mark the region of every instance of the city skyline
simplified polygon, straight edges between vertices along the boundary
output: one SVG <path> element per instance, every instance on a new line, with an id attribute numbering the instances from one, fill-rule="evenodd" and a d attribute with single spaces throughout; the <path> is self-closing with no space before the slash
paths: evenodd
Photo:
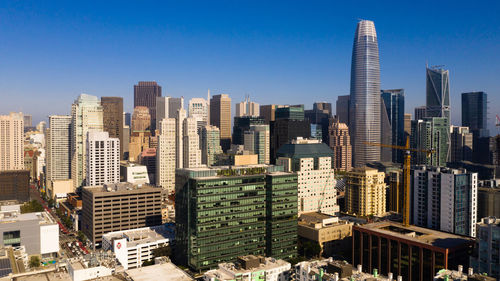
<path id="1" fill-rule="evenodd" d="M 413 113 L 413 107 L 425 105 L 425 65 L 444 65 L 450 72 L 452 124 L 460 125 L 460 96 L 462 92 L 483 91 L 489 94 L 489 108 L 497 108 L 500 102 L 496 94 L 500 89 L 492 75 L 499 72 L 498 55 L 495 51 L 500 42 L 498 34 L 499 19 L 494 16 L 500 5 L 494 2 L 489 6 L 477 4 L 464 5 L 440 3 L 428 8 L 428 3 L 390 5 L 390 10 L 372 3 L 362 5 L 346 4 L 340 7 L 321 1 L 316 4 L 304 7 L 298 4 L 252 2 L 233 5 L 199 3 L 192 6 L 162 4 L 154 11 L 128 4 L 118 5 L 104 4 L 99 11 L 94 11 L 90 4 L 39 7 L 37 3 L 28 4 L 1 3 L 0 16 L 3 20 L 0 29 L 6 39 L 0 50 L 7 54 L 0 69 L 0 92 L 4 101 L 0 105 L 0 112 L 22 111 L 33 115 L 34 123 L 47 119 L 48 114 L 69 114 L 68 105 L 82 92 L 98 96 L 120 96 L 124 98 L 125 112 L 132 112 L 133 96 L 133 85 L 140 81 L 157 81 L 164 89 L 163 95 L 186 98 L 205 97 L 208 88 L 213 94 L 228 93 L 234 102 L 242 101 L 246 94 L 260 104 L 276 104 L 285 99 L 290 104 L 304 103 L 309 109 L 315 100 L 335 103 L 337 96 L 349 93 L 352 35 L 359 18 L 373 20 L 377 26 L 380 54 L 381 76 L 381 88 L 404 88 L 406 95 L 406 113 Z M 495 111 L 491 109 L 488 122 L 489 131 L 494 134 Z M 481 21 L 462 21 L 469 14 L 481 14 Z M 192 21 L 185 20 L 188 15 L 200 18 Z M 19 99 L 36 101 L 31 103 L 19 103 Z M 442 14 L 441 9 L 447 9 L 450 13 Z M 259 22 L 251 21 L 254 17 L 261 18 Z"/>

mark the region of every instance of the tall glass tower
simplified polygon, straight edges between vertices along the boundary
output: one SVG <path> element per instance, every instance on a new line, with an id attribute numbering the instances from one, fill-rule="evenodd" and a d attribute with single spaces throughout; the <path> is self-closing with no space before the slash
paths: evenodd
<path id="1" fill-rule="evenodd" d="M 479 137 L 485 137 L 490 135 L 487 129 L 487 94 L 484 92 L 468 92 L 466 93 L 462 93 L 462 126 L 468 126 L 473 133 Z"/>
<path id="2" fill-rule="evenodd" d="M 405 109 L 404 104 L 405 97 L 404 93 L 404 89 L 393 89 L 391 90 L 382 90 L 381 94 L 384 104 L 383 110 L 385 110 L 387 114 L 391 126 L 392 136 L 391 140 L 393 145 L 405 146 L 404 117 L 404 113 Z M 396 150 L 392 150 L 392 162 L 398 163 L 402 163 L 403 155 L 402 151 Z"/>
<path id="3" fill-rule="evenodd" d="M 373 21 L 363 20 L 358 23 L 354 40 L 352 57 L 351 72 L 350 109 L 349 125 L 353 151 L 353 162 L 354 166 L 359 167 L 369 162 L 376 161 L 380 161 L 381 151 L 379 147 L 365 145 L 365 142 L 381 142 L 381 109 L 380 86 L 380 74 L 379 57 L 377 37 Z"/>
<path id="4" fill-rule="evenodd" d="M 426 68 L 426 117 L 444 117 L 450 119 L 450 99 L 449 76 L 449 72 L 450 71 L 435 67 L 433 68 Z"/>

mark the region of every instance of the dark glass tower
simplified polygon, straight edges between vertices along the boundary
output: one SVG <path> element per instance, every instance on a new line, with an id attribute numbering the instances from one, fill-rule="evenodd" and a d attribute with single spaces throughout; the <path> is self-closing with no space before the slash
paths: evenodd
<path id="1" fill-rule="evenodd" d="M 469 92 L 467 93 L 462 93 L 462 126 L 468 127 L 473 133 L 479 137 L 484 137 L 489 135 L 487 128 L 487 94 L 484 92 Z"/>
<path id="2" fill-rule="evenodd" d="M 350 111 L 349 126 L 353 150 L 353 165 L 359 167 L 369 162 L 380 161 L 381 151 L 379 147 L 365 145 L 366 142 L 381 143 L 381 109 L 380 86 L 380 73 L 378 43 L 374 23 L 371 21 L 363 20 L 358 23 L 354 40 L 352 57 L 351 72 Z"/>
<path id="3" fill-rule="evenodd" d="M 151 125 L 150 127 L 152 132 L 154 132 L 156 124 L 156 98 L 162 96 L 162 88 L 155 82 L 146 82 L 142 81 L 137 83 L 139 84 L 134 86 L 134 108 L 138 106 L 144 106 L 148 107 L 151 118 Z"/>
<path id="4" fill-rule="evenodd" d="M 435 67 L 433 68 L 426 68 L 426 112 L 425 110 L 426 117 L 446 117 L 450 121 L 450 101 L 449 76 L 449 72 L 450 71 Z"/>
<path id="5" fill-rule="evenodd" d="M 391 126 L 392 136 L 392 145 L 405 145 L 404 118 L 404 114 L 405 110 L 404 103 L 405 97 L 403 89 L 395 89 L 393 90 L 382 90 L 382 97 L 389 121 Z M 402 163 L 402 155 L 401 151 L 393 150 L 392 153 L 392 161 L 398 163 Z"/>

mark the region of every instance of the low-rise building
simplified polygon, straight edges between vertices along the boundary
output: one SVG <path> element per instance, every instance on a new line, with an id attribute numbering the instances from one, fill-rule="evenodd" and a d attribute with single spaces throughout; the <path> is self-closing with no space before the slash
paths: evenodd
<path id="1" fill-rule="evenodd" d="M 285 281 L 290 280 L 290 274 L 291 264 L 283 260 L 277 260 L 273 258 L 267 257 L 249 255 L 238 257 L 237 263 L 220 263 L 218 269 L 207 271 L 203 276 L 203 280 L 208 281 L 221 281 L 244 280 L 280 281 Z"/>
<path id="2" fill-rule="evenodd" d="M 56 221 L 46 212 L 37 212 L 21 214 L 18 210 L 10 210 L 8 211 L 0 211 L 0 244 L 3 246 L 8 246 L 17 247 L 22 245 L 26 247 L 26 252 L 30 255 L 50 255 L 59 252 L 59 227 Z"/>
<path id="3" fill-rule="evenodd" d="M 47 194 L 49 198 L 56 199 L 56 197 L 60 197 L 63 195 L 74 192 L 74 188 L 73 181 L 72 179 L 68 179 L 66 180 L 56 180 L 50 181 L 48 185 L 47 186 Z"/>
<path id="4" fill-rule="evenodd" d="M 110 250 L 114 252 L 116 256 L 116 258 L 125 269 L 141 267 L 144 261 L 148 261 L 153 259 L 153 250 L 169 245 L 173 239 L 175 230 L 173 224 L 166 224 L 158 226 L 134 229 L 123 231 L 110 232 L 103 235 L 103 239 L 102 246 L 103 250 Z"/>
<path id="5" fill-rule="evenodd" d="M 463 271 L 463 266 L 459 265 L 457 270 L 442 269 L 434 276 L 433 280 L 436 281 L 442 280 L 446 281 L 450 280 L 457 281 L 494 281 L 498 279 L 485 275 L 478 274 L 474 272 L 473 268 L 469 268 L 467 273 Z"/>
<path id="6" fill-rule="evenodd" d="M 66 263 L 68 269 L 68 273 L 70 274 L 72 281 L 82 281 L 95 279 L 110 276 L 115 273 L 115 270 L 122 270 L 121 268 L 117 267 L 116 260 L 112 254 L 104 253 L 98 253 L 100 254 L 87 255 L 83 257 L 78 257 L 67 260 Z"/>
<path id="7" fill-rule="evenodd" d="M 165 261 L 161 258 L 156 258 L 154 265 L 132 269 L 126 270 L 124 274 L 126 280 L 135 281 L 149 281 L 153 280 L 172 281 L 194 281 L 194 279 L 181 269 L 169 261 Z"/>
<path id="8" fill-rule="evenodd" d="M 388 277 L 380 276 L 377 269 L 375 269 L 372 274 L 363 272 L 361 264 L 355 268 L 350 264 L 345 261 L 340 261 L 329 258 L 327 259 L 299 262 L 295 267 L 295 280 L 300 281 L 348 281 L 371 281 L 375 280 L 382 281 L 393 281 L 392 274 Z"/>
<path id="9" fill-rule="evenodd" d="M 361 265 L 366 272 L 371 272 L 376 268 L 380 274 L 400 276 L 406 281 L 418 281 L 431 280 L 440 269 L 456 268 L 460 265 L 468 266 L 468 261 L 475 241 L 471 238 L 424 228 L 415 226 L 405 226 L 400 223 L 387 221 L 353 226 L 352 264 Z"/>
<path id="10" fill-rule="evenodd" d="M 340 220 L 339 217 L 332 216 L 319 213 L 305 213 L 300 216 L 298 223 L 298 236 L 304 239 L 317 242 L 320 246 L 322 250 L 321 255 L 328 257 L 335 255 L 341 255 L 345 258 L 349 258 L 352 244 L 351 240 L 353 223 L 345 220 Z"/>
<path id="11" fill-rule="evenodd" d="M 7 171 L 0 171 L 0 200 L 16 200 L 19 202 L 25 202 L 30 200 L 29 188 L 30 178 L 28 170 L 9 170 Z"/>

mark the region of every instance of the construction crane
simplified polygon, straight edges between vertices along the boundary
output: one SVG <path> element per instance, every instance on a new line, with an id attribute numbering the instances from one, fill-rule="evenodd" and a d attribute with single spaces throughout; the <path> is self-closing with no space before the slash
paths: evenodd
<path id="1" fill-rule="evenodd" d="M 378 143 L 365 142 L 366 145 L 382 147 L 395 149 L 397 150 L 401 150 L 405 152 L 404 158 L 403 169 L 403 177 L 404 189 L 403 194 L 404 198 L 403 200 L 404 204 L 403 213 L 403 226 L 409 226 L 410 216 L 410 180 L 411 158 L 411 152 L 417 152 L 426 153 L 428 158 L 435 150 L 429 150 L 410 148 L 409 137 L 407 137 L 405 146 L 391 145 L 386 144 Z"/>

